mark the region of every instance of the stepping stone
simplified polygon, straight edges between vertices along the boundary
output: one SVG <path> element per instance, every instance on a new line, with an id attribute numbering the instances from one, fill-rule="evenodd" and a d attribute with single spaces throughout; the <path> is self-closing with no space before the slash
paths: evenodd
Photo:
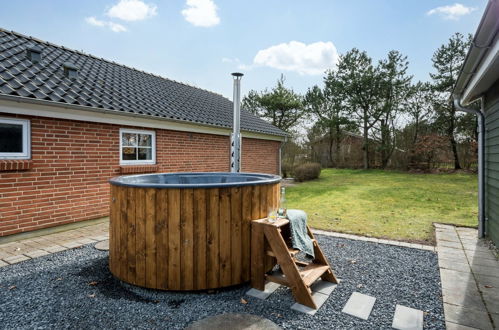
<path id="1" fill-rule="evenodd" d="M 185 330 L 223 330 L 227 329 L 240 330 L 278 330 L 283 329 L 269 320 L 255 315 L 247 314 L 241 314 L 229 313 L 227 314 L 222 314 L 209 317 L 195 322 L 188 326 Z"/>
<path id="2" fill-rule="evenodd" d="M 109 240 L 105 240 L 105 241 L 98 242 L 94 247 L 99 250 L 105 251 L 109 250 Z"/>
<path id="3" fill-rule="evenodd" d="M 251 289 L 246 292 L 246 296 L 247 295 L 260 299 L 264 300 L 270 296 L 276 289 L 280 287 L 280 284 L 272 282 L 266 282 L 264 291 L 258 290 L 254 288 Z"/>
<path id="4" fill-rule="evenodd" d="M 377 298 L 357 292 L 353 292 L 343 309 L 342 312 L 362 319 L 367 320 L 371 312 L 375 302 Z"/>
<path id="5" fill-rule="evenodd" d="M 312 291 L 321 293 L 325 295 L 330 295 L 334 290 L 337 286 L 337 284 L 321 280 L 319 280 L 313 284 L 311 288 Z"/>
<path id="6" fill-rule="evenodd" d="M 314 301 L 317 306 L 317 310 L 304 305 L 298 303 L 292 304 L 291 309 L 299 312 L 311 315 L 314 315 L 321 307 L 326 301 L 329 297 L 329 295 L 323 294 L 319 292 L 312 292 L 312 297 Z"/>
<path id="7" fill-rule="evenodd" d="M 423 311 L 396 304 L 396 308 L 395 313 L 393 320 L 392 327 L 396 329 L 405 330 L 423 330 Z"/>

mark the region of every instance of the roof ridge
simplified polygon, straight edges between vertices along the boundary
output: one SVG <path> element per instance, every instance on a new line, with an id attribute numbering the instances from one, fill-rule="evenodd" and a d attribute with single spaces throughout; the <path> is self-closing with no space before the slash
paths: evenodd
<path id="1" fill-rule="evenodd" d="M 160 75 L 145 71 L 110 60 L 77 50 L 60 45 L 49 42 L 32 36 L 26 35 L 16 31 L 4 29 L 5 28 L 0 27 L 0 32 L 8 33 L 44 44 L 62 49 L 99 60 L 116 65 L 120 66 L 124 68 L 139 72 L 179 84 L 186 86 L 217 95 L 226 99 L 232 102 L 230 99 L 219 93 L 214 92 L 207 89 L 183 82 L 168 78 L 164 77 Z"/>

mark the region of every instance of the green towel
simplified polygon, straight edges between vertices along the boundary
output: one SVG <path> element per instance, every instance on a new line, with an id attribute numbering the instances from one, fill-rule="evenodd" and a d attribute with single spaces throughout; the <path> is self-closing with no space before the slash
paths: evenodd
<path id="1" fill-rule="evenodd" d="M 314 252 L 314 248 L 313 243 L 307 232 L 307 215 L 304 211 L 300 210 L 291 209 L 287 211 L 287 218 L 290 222 L 290 227 L 292 243 L 292 247 L 301 251 L 315 258 Z"/>

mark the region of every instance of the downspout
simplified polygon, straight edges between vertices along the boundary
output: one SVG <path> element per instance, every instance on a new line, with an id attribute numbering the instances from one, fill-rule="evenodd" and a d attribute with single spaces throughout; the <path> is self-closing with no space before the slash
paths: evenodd
<path id="1" fill-rule="evenodd" d="M 481 109 L 479 110 L 468 108 L 463 107 L 460 102 L 460 98 L 456 96 L 454 98 L 454 105 L 458 111 L 461 111 L 474 114 L 477 116 L 478 120 L 478 206 L 479 210 L 478 219 L 478 237 L 482 239 L 485 235 L 485 163 L 484 159 L 485 151 L 485 122 L 483 98 L 481 100 Z"/>

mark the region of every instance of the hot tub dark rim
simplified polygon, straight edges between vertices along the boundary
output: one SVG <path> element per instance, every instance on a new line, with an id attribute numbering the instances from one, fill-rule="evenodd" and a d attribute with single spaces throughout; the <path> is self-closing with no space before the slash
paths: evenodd
<path id="1" fill-rule="evenodd" d="M 192 188 L 222 188 L 259 185 L 278 183 L 283 179 L 280 176 L 271 174 L 243 172 L 236 173 L 226 172 L 169 172 L 167 173 L 157 173 L 147 174 L 129 175 L 113 177 L 109 181 L 110 184 L 120 186 L 142 188 L 183 188 L 187 189 Z M 163 175 L 167 176 L 182 175 L 197 175 L 201 176 L 214 175 L 222 175 L 227 176 L 243 176 L 260 177 L 260 180 L 253 181 L 239 182 L 211 183 L 176 183 L 172 184 L 158 183 L 125 182 L 126 179 L 145 177 L 158 176 Z"/>

